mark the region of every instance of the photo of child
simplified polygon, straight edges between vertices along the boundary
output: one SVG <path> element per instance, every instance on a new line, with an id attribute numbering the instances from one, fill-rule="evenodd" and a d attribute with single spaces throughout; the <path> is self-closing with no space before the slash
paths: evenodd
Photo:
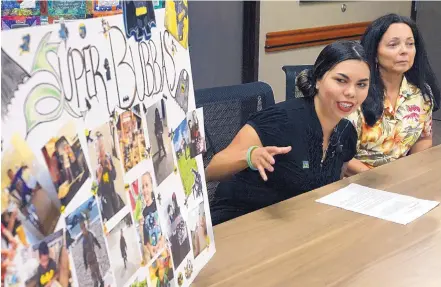
<path id="1" fill-rule="evenodd" d="M 61 203 L 58 197 L 55 189 L 45 168 L 39 164 L 33 152 L 24 139 L 15 134 L 11 139 L 11 145 L 3 152 L 2 159 L 2 174 L 1 178 L 2 188 L 2 207 L 17 211 L 16 218 L 20 220 L 25 229 L 26 235 L 34 237 L 39 241 L 53 232 L 60 216 L 60 211 Z"/>
<path id="2" fill-rule="evenodd" d="M 131 111 L 126 111 L 120 114 L 117 119 L 116 124 L 118 134 L 121 157 L 124 169 L 126 173 L 143 160 L 146 159 L 147 154 L 146 153 L 145 139 L 142 126 L 140 105 L 136 105 Z"/>
<path id="3" fill-rule="evenodd" d="M 141 266 L 141 258 L 140 249 L 136 240 L 136 229 L 129 211 L 126 216 L 122 218 L 122 220 L 116 224 L 114 228 L 107 233 L 106 238 L 109 248 L 109 252 L 111 260 L 111 267 L 115 276 L 116 284 L 117 287 L 123 287 Z"/>
<path id="4" fill-rule="evenodd" d="M 121 168 L 119 159 L 114 156 L 112 152 L 112 147 L 111 124 L 106 123 L 90 131 L 89 135 L 88 146 L 92 171 L 95 175 L 95 179 L 93 185 L 93 189 L 96 191 L 97 197 L 101 212 L 102 220 L 106 223 L 126 205 L 126 198 L 124 192 L 123 172 Z"/>
<path id="5" fill-rule="evenodd" d="M 191 148 L 189 132 L 189 126 L 185 118 L 181 123 L 176 129 L 173 138 L 173 142 L 178 164 L 178 167 L 186 198 L 188 198 L 193 192 L 193 198 L 202 197 L 203 191 L 201 177 L 198 170 L 196 159 L 191 157 Z"/>
<path id="6" fill-rule="evenodd" d="M 199 206 L 189 212 L 189 216 L 188 221 L 191 234 L 194 258 L 196 258 L 203 250 L 209 246 L 210 239 L 207 233 L 207 224 L 204 206 L 204 202 L 200 202 Z"/>
<path id="7" fill-rule="evenodd" d="M 166 105 L 164 100 L 161 100 L 146 109 L 146 118 L 147 126 L 151 147 L 151 151 L 156 180 L 158 186 L 174 171 L 174 161 L 172 153 L 171 140 L 169 134 L 170 130 L 167 124 L 166 109 Z"/>
<path id="8" fill-rule="evenodd" d="M 113 281 L 113 277 L 110 270 L 110 265 L 109 258 L 105 243 L 103 231 L 103 226 L 99 214 L 98 205 L 93 195 L 78 208 L 66 217 L 66 242 L 72 256 L 74 262 L 77 281 L 79 286 L 101 287 L 110 285 Z"/>
<path id="9" fill-rule="evenodd" d="M 184 259 L 188 254 L 190 250 L 190 243 L 187 225 L 182 215 L 180 206 L 178 204 L 176 194 L 177 193 L 173 192 L 170 198 L 165 201 L 166 211 L 168 220 L 169 230 L 168 238 L 170 242 L 172 255 L 175 269 L 177 269 Z"/>
<path id="10" fill-rule="evenodd" d="M 166 247 L 160 255 L 152 264 L 149 268 L 151 286 L 161 287 L 165 287 L 174 286 L 174 282 L 173 280 L 174 276 L 172 259 L 169 251 Z"/>
<path id="11" fill-rule="evenodd" d="M 198 155 L 202 153 L 206 152 L 206 147 L 205 136 L 203 116 L 203 108 L 191 111 L 187 115 L 187 119 L 190 138 L 190 156 L 193 158 Z"/>
<path id="12" fill-rule="evenodd" d="M 139 239 L 142 247 L 143 263 L 146 264 L 165 246 L 165 239 L 163 235 L 160 223 L 155 196 L 153 190 L 153 179 L 150 172 L 145 172 L 138 181 L 137 180 L 131 184 L 129 193 L 131 198 L 133 199 L 132 209 L 137 227 Z"/>
<path id="13" fill-rule="evenodd" d="M 58 132 L 57 136 L 50 139 L 42 149 L 42 152 L 51 175 L 52 180 L 57 190 L 62 205 L 67 206 L 72 199 L 80 189 L 90 175 L 86 160 L 76 131 L 76 127 L 74 121 L 68 121 Z"/>
<path id="14" fill-rule="evenodd" d="M 22 252 L 21 254 L 23 262 L 19 269 L 19 277 L 24 279 L 26 287 L 68 287 L 71 281 L 71 275 L 69 265 L 69 260 L 64 238 L 63 230 L 59 230 L 41 241 L 31 246 Z"/>

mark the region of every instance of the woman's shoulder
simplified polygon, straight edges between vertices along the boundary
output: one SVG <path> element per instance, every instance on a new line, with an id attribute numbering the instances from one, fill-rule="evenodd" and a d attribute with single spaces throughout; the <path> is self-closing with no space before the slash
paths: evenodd
<path id="1" fill-rule="evenodd" d="M 275 104 L 251 115 L 249 119 L 251 121 L 255 121 L 273 123 L 277 123 L 290 121 L 292 117 L 301 117 L 303 113 L 301 113 L 302 110 L 306 110 L 307 106 L 306 100 L 302 99 L 291 99 L 286 101 Z"/>
<path id="2" fill-rule="evenodd" d="M 407 105 L 415 105 L 421 108 L 427 112 L 431 112 L 432 106 L 432 90 L 430 86 L 426 83 L 423 89 L 429 94 L 423 94 L 422 90 L 413 83 L 409 81 L 404 76 L 400 90 L 400 95 L 406 97 L 407 101 Z"/>
<path id="3" fill-rule="evenodd" d="M 343 154 L 343 158 L 344 162 L 347 162 L 354 157 L 357 151 L 357 147 L 358 133 L 355 126 L 347 119 L 342 119 L 339 124 L 340 128 L 342 128 L 342 131 L 340 135 L 339 134 L 340 138 L 343 150 L 342 149 Z"/>
<path id="4" fill-rule="evenodd" d="M 356 141 L 357 137 L 357 132 L 356 127 L 352 122 L 352 121 L 346 118 L 343 118 L 339 123 L 339 125 L 343 132 L 342 131 L 342 136 L 350 138 L 354 138 Z"/>
<path id="5" fill-rule="evenodd" d="M 305 110 L 308 108 L 313 106 L 313 99 L 307 98 L 293 98 L 279 103 L 275 105 L 281 109 L 287 111 Z"/>

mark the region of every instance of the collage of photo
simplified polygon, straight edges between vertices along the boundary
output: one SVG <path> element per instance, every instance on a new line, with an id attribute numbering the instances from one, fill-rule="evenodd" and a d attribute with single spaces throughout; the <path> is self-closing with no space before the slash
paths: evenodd
<path id="1" fill-rule="evenodd" d="M 156 286 L 166 286 L 175 279 L 174 270 L 192 263 L 189 256 L 196 258 L 209 244 L 207 233 L 203 197 L 203 186 L 196 159 L 205 149 L 202 110 L 191 111 L 173 132 L 167 125 L 167 112 L 164 99 L 148 107 L 142 104 L 117 116 L 117 121 L 111 120 L 85 132 L 87 147 L 83 149 L 74 120 L 61 126 L 56 136 L 49 139 L 40 151 L 46 166 L 40 165 L 26 141 L 18 136 L 11 139 L 13 141 L 2 160 L 2 189 L 8 191 L 8 207 L 2 214 L 2 224 L 6 226 L 15 225 L 14 234 L 20 238 L 25 250 L 20 260 L 29 267 L 26 272 L 20 271 L 20 277 L 27 287 L 36 286 L 51 286 L 71 287 L 74 280 L 79 286 L 101 287 L 108 286 L 122 287 L 132 280 L 138 280 L 137 272 L 144 265 L 149 271 L 148 277 L 139 279 L 138 286 L 148 281 Z M 69 214 L 64 215 L 65 229 L 55 230 L 61 215 L 62 206 L 68 205 L 82 188 L 91 195 Z M 157 187 L 165 182 L 170 175 L 179 179 L 181 188 L 160 194 Z M 125 173 L 139 164 L 147 167 L 133 182 L 125 183 Z M 189 198 L 200 201 L 189 211 L 187 202 Z M 145 142 L 151 142 L 150 158 Z M 84 185 L 88 178 L 92 178 L 91 185 Z M 175 158 L 178 172 L 175 176 Z M 182 214 L 188 210 L 188 217 Z"/>
<path id="2" fill-rule="evenodd" d="M 2 241 L 2 287 L 113 287 L 190 286 L 195 276 L 215 253 L 213 233 L 210 218 L 202 155 L 206 150 L 203 110 L 196 108 L 188 46 L 189 13 L 187 1 L 102 1 L 50 1 L 2 1 L 2 35 L 9 39 L 2 44 L 2 57 L 7 63 L 1 77 L 7 78 L 7 88 L 2 90 L 2 141 L 1 203 Z M 150 61 L 157 61 L 150 71 Z"/>

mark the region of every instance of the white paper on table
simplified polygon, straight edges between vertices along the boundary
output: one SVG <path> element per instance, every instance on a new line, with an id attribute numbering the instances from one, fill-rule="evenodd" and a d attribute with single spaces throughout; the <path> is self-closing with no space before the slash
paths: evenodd
<path id="1" fill-rule="evenodd" d="M 317 200 L 316 202 L 322 203 L 359 213 L 375 217 L 405 225 L 420 217 L 437 206 L 440 202 L 418 199 L 413 197 L 375 189 L 356 184 L 351 184 L 346 187 L 339 190 Z"/>

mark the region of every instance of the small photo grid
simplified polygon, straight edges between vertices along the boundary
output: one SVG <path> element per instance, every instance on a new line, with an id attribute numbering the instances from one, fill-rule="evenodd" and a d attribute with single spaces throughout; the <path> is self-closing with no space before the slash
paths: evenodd
<path id="1" fill-rule="evenodd" d="M 132 220 L 130 212 L 128 212 L 119 223 L 117 223 L 113 229 L 109 231 L 106 237 L 109 248 L 112 269 L 115 276 L 116 284 L 117 287 L 123 287 L 141 266 L 141 259 L 140 248 L 136 241 L 136 228 Z"/>
<path id="2" fill-rule="evenodd" d="M 210 239 L 207 230 L 207 220 L 204 206 L 204 202 L 201 202 L 197 207 L 189 211 L 189 215 L 188 220 L 191 236 L 193 251 L 194 258 L 197 258 L 205 249 L 209 247 Z"/>
<path id="3" fill-rule="evenodd" d="M 141 265 L 146 265 L 164 248 L 166 241 L 161 227 L 156 197 L 154 191 L 154 186 L 152 173 L 147 171 L 138 179 L 128 186 L 128 193 L 130 198 L 133 215 L 137 231 L 137 237 L 141 247 L 142 259 Z"/>
<path id="4" fill-rule="evenodd" d="M 121 158 L 124 170 L 127 173 L 139 163 L 143 160 L 147 158 L 145 135 L 142 125 L 142 117 L 139 103 L 129 111 L 125 111 L 119 114 L 116 123 L 118 135 Z"/>
<path id="5" fill-rule="evenodd" d="M 167 119 L 166 102 L 162 99 L 149 107 L 145 108 L 147 127 L 149 137 L 151 146 L 151 151 L 156 180 L 157 184 L 159 185 L 174 171 L 174 159 L 172 153 L 172 149 L 170 133 L 170 129 L 168 126 Z"/>
<path id="6" fill-rule="evenodd" d="M 186 119 L 184 119 L 179 126 L 175 129 L 173 138 L 173 142 L 176 155 L 179 172 L 184 189 L 185 196 L 186 200 L 192 195 L 192 199 L 202 199 L 203 193 L 203 189 L 201 176 L 198 169 L 196 158 L 192 158 L 190 153 L 191 148 L 189 132 L 189 127 Z"/>
<path id="7" fill-rule="evenodd" d="M 168 287 L 175 286 L 174 281 L 174 276 L 173 261 L 172 257 L 168 248 L 165 248 L 158 257 L 152 264 L 149 268 L 149 277 L 151 283 L 150 286 L 166 286 Z"/>
<path id="8" fill-rule="evenodd" d="M 8 149 L 3 152 L 2 157 L 2 174 L 1 178 L 2 190 L 2 222 L 11 220 L 12 214 L 17 221 L 13 224 L 18 224 L 24 228 L 20 229 L 19 233 L 24 244 L 31 244 L 53 233 L 57 224 L 60 214 L 60 210 L 61 204 L 46 168 L 39 164 L 33 152 L 25 140 L 16 134 L 11 137 L 11 143 Z"/>
<path id="9" fill-rule="evenodd" d="M 57 190 L 60 199 L 63 206 L 67 206 L 83 185 L 90 175 L 88 167 L 80 141 L 77 132 L 75 122 L 72 120 L 63 125 L 58 132 L 57 135 L 49 140 L 42 149 L 42 152 L 53 182 Z"/>
<path id="10" fill-rule="evenodd" d="M 190 139 L 190 156 L 193 158 L 200 154 L 206 152 L 206 145 L 203 114 L 203 110 L 204 109 L 200 108 L 192 111 L 187 114 L 187 120 Z"/>
<path id="11" fill-rule="evenodd" d="M 78 208 L 65 218 L 66 224 L 66 244 L 73 259 L 76 278 L 78 282 L 78 286 L 100 287 L 113 285 L 113 276 L 110 269 L 109 255 L 107 251 L 100 214 L 97 202 L 94 196 L 92 196 L 82 204 Z"/>
<path id="12" fill-rule="evenodd" d="M 105 223 L 109 221 L 121 210 L 126 206 L 126 197 L 124 193 L 124 187 L 123 172 L 120 164 L 120 160 L 116 157 L 113 133 L 115 132 L 111 123 L 106 123 L 96 128 L 88 131 L 88 148 L 91 165 L 91 171 L 94 175 L 94 180 L 92 186 L 92 191 L 97 197 L 103 222 Z"/>

